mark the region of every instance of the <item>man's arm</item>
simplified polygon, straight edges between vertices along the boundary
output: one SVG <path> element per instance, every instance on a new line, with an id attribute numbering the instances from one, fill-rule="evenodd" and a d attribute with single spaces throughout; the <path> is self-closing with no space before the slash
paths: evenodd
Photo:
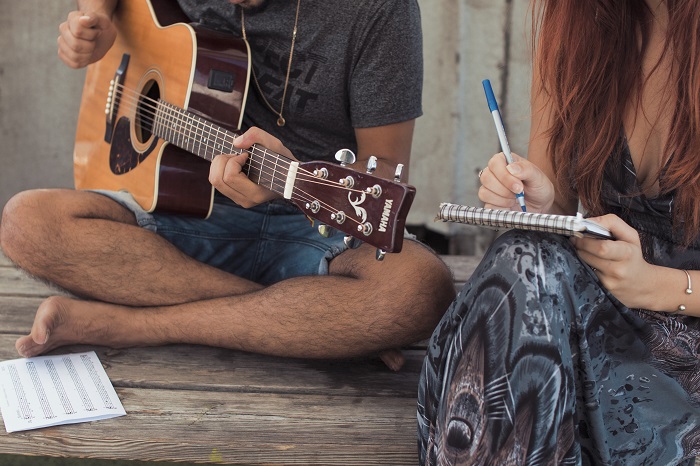
<path id="1" fill-rule="evenodd" d="M 387 179 L 393 179 L 397 164 L 404 164 L 401 182 L 407 182 L 410 157 L 415 120 L 411 119 L 403 122 L 382 126 L 366 128 L 356 128 L 355 132 L 358 146 L 357 162 L 352 167 L 359 171 L 364 171 L 369 157 L 373 155 L 379 160 L 375 175 Z"/>

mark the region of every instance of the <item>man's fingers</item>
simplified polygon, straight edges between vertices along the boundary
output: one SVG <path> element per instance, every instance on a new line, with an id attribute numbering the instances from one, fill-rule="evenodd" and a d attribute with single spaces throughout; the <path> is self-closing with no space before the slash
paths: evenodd
<path id="1" fill-rule="evenodd" d="M 99 35 L 101 31 L 107 27 L 104 23 L 108 19 L 98 16 L 91 16 L 83 15 L 69 22 L 72 35 L 78 39 L 89 41 L 95 41 Z"/>
<path id="2" fill-rule="evenodd" d="M 236 155 L 222 154 L 215 157 L 212 163 L 209 176 L 209 180 L 212 185 L 221 192 L 234 200 L 238 202 L 244 194 L 244 190 L 247 183 L 250 183 L 246 175 L 242 172 L 242 168 L 246 160 L 246 155 Z"/>
<path id="3" fill-rule="evenodd" d="M 230 169 L 226 166 L 231 158 L 236 157 L 233 155 L 221 154 L 216 156 L 213 160 L 210 168 L 209 181 L 213 186 L 218 188 L 221 186 L 227 185 L 224 180 L 227 170 L 229 178 L 231 176 Z"/>
<path id="4" fill-rule="evenodd" d="M 109 21 L 106 17 L 96 16 L 89 16 L 83 15 L 79 12 L 71 12 L 67 20 L 59 25 L 58 51 L 58 55 L 61 60 L 69 66 L 73 68 L 80 68 L 89 64 L 95 51 L 97 44 L 97 40 L 101 31 L 101 27 L 109 27 Z"/>
<path id="5" fill-rule="evenodd" d="M 405 358 L 403 354 L 400 350 L 396 349 L 388 349 L 390 350 L 385 350 L 379 353 L 380 359 L 393 371 L 397 371 L 401 369 L 405 362 Z"/>
<path id="6" fill-rule="evenodd" d="M 233 142 L 235 147 L 243 149 L 247 149 L 254 145 L 262 146 L 274 152 L 296 160 L 288 149 L 284 146 L 280 140 L 268 133 L 256 127 L 252 127 L 242 134 L 235 138 Z"/>

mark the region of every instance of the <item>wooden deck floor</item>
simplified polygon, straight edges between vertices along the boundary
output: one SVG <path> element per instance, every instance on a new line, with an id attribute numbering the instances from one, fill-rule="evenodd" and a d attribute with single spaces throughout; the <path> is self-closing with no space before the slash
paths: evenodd
<path id="1" fill-rule="evenodd" d="M 406 350 L 407 364 L 399 373 L 391 372 L 377 359 L 345 361 L 314 361 L 276 358 L 201 346 L 174 345 L 164 347 L 121 350 L 87 346 L 64 347 L 53 352 L 59 354 L 95 349 L 127 412 L 127 416 L 83 424 L 67 425 L 9 434 L 0 427 L 0 453 L 31 455 L 153 461 L 180 461 L 243 464 L 290 465 L 294 464 L 357 465 L 416 465 L 416 391 L 424 350 L 420 345 Z M 0 360 L 18 358 L 13 345 L 17 337 L 29 331 L 36 308 L 44 297 L 56 292 L 22 274 L 0 255 Z M 476 259 L 448 258 L 454 269 L 457 283 L 464 282 L 476 263 Z"/>

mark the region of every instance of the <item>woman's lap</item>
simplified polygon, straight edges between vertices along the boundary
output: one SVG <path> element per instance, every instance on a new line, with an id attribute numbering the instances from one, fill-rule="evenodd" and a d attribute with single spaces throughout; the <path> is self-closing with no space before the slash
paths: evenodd
<path id="1" fill-rule="evenodd" d="M 498 238 L 437 327 L 430 342 L 420 381 L 418 419 L 421 464 L 552 464 L 675 464 L 683 457 L 683 439 L 697 447 L 700 443 L 700 411 L 698 395 L 692 381 L 678 384 L 677 372 L 687 370 L 693 355 L 678 367 L 670 367 L 654 357 L 668 350 L 667 345 L 654 343 L 675 321 L 626 308 L 602 288 L 592 270 L 580 261 L 566 238 L 539 233 L 515 231 Z M 689 457 L 699 452 L 685 451 Z"/>

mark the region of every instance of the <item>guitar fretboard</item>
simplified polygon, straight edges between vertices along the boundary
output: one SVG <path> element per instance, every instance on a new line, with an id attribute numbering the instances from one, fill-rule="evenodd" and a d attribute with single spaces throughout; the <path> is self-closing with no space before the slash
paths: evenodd
<path id="1" fill-rule="evenodd" d="M 187 151 L 211 162 L 219 154 L 238 154 L 249 153 L 249 157 L 242 171 L 254 182 L 279 194 L 283 194 L 290 167 L 291 161 L 283 156 L 260 146 L 255 145 L 246 151 L 234 147 L 233 140 L 239 135 L 210 122 L 192 113 L 164 101 L 158 99 L 153 125 L 153 134 Z"/>

